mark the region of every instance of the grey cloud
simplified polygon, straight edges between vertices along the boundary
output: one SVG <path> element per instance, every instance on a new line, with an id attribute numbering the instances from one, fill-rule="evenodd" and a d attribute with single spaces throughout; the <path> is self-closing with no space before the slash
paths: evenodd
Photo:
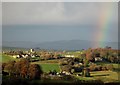
<path id="1" fill-rule="evenodd" d="M 38 2 L 40 3 L 32 2 L 14 3 L 16 2 L 12 3 L 3 3 L 3 24 L 9 25 L 24 24 L 58 24 L 62 25 L 66 24 L 70 25 L 75 24 L 92 24 L 92 25 L 96 24 L 98 20 L 100 15 L 101 15 L 101 12 L 109 12 L 109 10 L 112 10 L 113 12 L 112 21 L 113 22 L 115 23 L 118 20 L 114 16 L 117 15 L 117 3 L 92 3 L 86 2 L 88 3 L 79 2 L 81 3 L 69 2 Z M 111 7 L 109 6 L 113 6 L 113 10 L 109 8 Z"/>

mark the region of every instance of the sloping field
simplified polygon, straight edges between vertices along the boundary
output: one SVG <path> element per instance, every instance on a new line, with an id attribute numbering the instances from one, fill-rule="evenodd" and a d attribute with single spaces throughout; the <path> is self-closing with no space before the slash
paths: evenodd
<path id="1" fill-rule="evenodd" d="M 109 71 L 93 71 L 95 72 L 90 72 L 91 76 L 92 77 L 83 77 L 79 76 L 76 78 L 79 78 L 81 80 L 101 80 L 106 83 L 109 82 L 120 82 L 119 78 L 117 77 L 119 76 L 117 72 Z"/>
<path id="2" fill-rule="evenodd" d="M 57 63 L 45 63 L 41 62 L 43 63 L 37 62 L 33 62 L 33 64 L 38 64 L 43 68 L 41 69 L 45 72 L 49 72 L 51 69 L 51 71 L 56 70 L 58 73 L 60 71 L 59 66 L 59 64 Z"/>
<path id="3" fill-rule="evenodd" d="M 17 60 L 16 59 L 11 57 L 12 56 L 5 55 L 1 55 L 0 53 L 0 62 L 8 62 L 13 60 Z"/>
<path id="4" fill-rule="evenodd" d="M 46 63 L 44 64 L 40 64 L 44 72 L 48 72 L 50 69 L 51 71 L 56 70 L 58 73 L 60 71 L 59 66 L 58 64 L 53 64 L 55 63 L 50 64 Z"/>

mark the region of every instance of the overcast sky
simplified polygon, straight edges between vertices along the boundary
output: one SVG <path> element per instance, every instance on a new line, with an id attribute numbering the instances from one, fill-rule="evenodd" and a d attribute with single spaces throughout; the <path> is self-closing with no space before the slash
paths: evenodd
<path id="1" fill-rule="evenodd" d="M 100 20 L 103 20 L 104 23 L 108 22 L 109 26 L 106 26 L 105 30 L 106 28 L 107 30 L 105 35 L 106 39 L 103 41 L 117 41 L 118 37 L 118 11 L 118 7 L 117 2 L 111 3 L 106 3 L 84 2 L 86 3 L 80 2 L 30 2 L 26 2 L 21 3 L 17 2 L 17 3 L 14 2 L 8 3 L 7 2 L 2 4 L 3 16 L 2 14 L 3 26 L 3 41 L 23 41 L 42 42 L 49 41 L 68 40 L 99 40 L 93 38 L 99 32 L 101 32 L 102 35 L 103 30 L 99 30 L 105 27 L 104 24 L 100 24 Z M 110 16 L 108 20 L 105 20 L 107 16 L 104 17 L 104 19 L 100 19 L 103 14 L 108 14 L 108 17 L 110 12 Z M 103 25 L 104 26 L 99 26 L 99 25 Z"/>

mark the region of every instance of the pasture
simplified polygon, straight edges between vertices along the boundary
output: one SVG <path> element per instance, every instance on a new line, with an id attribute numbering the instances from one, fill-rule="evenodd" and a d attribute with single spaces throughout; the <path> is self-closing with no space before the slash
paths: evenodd
<path id="1" fill-rule="evenodd" d="M 51 69 L 51 71 L 56 70 L 58 72 L 60 72 L 59 65 L 57 64 L 52 64 L 54 63 L 50 64 L 46 63 L 44 64 L 40 64 L 44 72 L 49 72 Z"/>
<path id="2" fill-rule="evenodd" d="M 92 80 L 100 80 L 106 83 L 111 82 L 120 82 L 119 78 L 118 80 L 118 76 L 119 76 L 117 72 L 109 71 L 93 71 L 95 72 L 90 72 L 91 76 L 92 77 L 87 77 L 77 76 L 75 77 L 81 80 L 89 80 L 87 81 Z"/>
<path id="3" fill-rule="evenodd" d="M 11 57 L 12 56 L 4 55 L 0 54 L 0 62 L 8 62 L 13 60 L 17 60 L 15 58 Z"/>
<path id="4" fill-rule="evenodd" d="M 60 72 L 59 65 L 58 63 L 46 63 L 34 62 L 34 64 L 39 64 L 44 72 L 49 72 L 51 69 L 51 71 L 56 70 L 58 72 Z"/>
<path id="5" fill-rule="evenodd" d="M 118 73 L 119 72 L 120 73 L 119 71 L 92 71 L 94 72 L 90 72 L 91 77 L 87 77 L 77 76 L 73 75 L 80 80 L 84 80 L 88 81 L 93 80 L 101 80 L 106 83 L 109 82 L 120 82 L 119 78 L 120 80 L 119 76 L 120 77 Z M 44 72 L 49 72 L 49 70 L 54 71 L 52 70 L 57 70 L 55 71 L 60 72 L 60 70 L 58 60 L 47 60 L 45 61 L 31 62 L 33 64 L 39 64 Z M 0 61 L 3 62 L 7 62 L 13 60 L 18 60 L 11 57 L 12 56 L 4 55 L 0 55 Z M 113 64 L 113 65 L 115 69 L 119 70 L 119 68 L 118 64 Z M 104 65 L 110 64 L 112 63 L 101 63 Z"/>

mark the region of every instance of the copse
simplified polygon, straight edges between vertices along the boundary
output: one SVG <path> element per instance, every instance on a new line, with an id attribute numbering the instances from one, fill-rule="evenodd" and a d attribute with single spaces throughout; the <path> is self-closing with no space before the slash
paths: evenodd
<path id="1" fill-rule="evenodd" d="M 2 69 L 3 71 L 7 63 L 2 63 L 1 66 L 2 64 Z"/>
<path id="2" fill-rule="evenodd" d="M 120 59 L 119 55 L 120 57 L 120 50 L 114 49 L 110 48 L 112 47 L 107 47 L 105 48 L 98 48 L 94 49 L 90 48 L 86 50 L 85 51 L 86 56 L 85 56 L 87 60 L 91 62 L 95 62 L 95 58 L 98 57 L 99 57 L 104 61 L 110 62 L 113 63 L 120 63 L 119 61 Z"/>
<path id="3" fill-rule="evenodd" d="M 29 78 L 32 79 L 40 79 L 40 77 L 43 72 L 41 68 L 38 64 L 30 64 L 29 71 L 28 69 L 29 74 Z"/>
<path id="4" fill-rule="evenodd" d="M 59 61 L 61 73 L 63 71 L 70 72 L 70 74 L 74 64 L 74 59 L 72 58 L 65 58 Z"/>
<path id="5" fill-rule="evenodd" d="M 21 59 L 15 63 L 14 67 L 15 69 L 15 74 L 16 76 L 20 76 L 24 78 L 27 78 L 28 76 L 28 70 L 30 63 L 28 59 L 23 58 Z"/>
<path id="6" fill-rule="evenodd" d="M 86 59 L 89 61 L 94 62 L 95 61 L 94 57 L 94 53 L 90 52 L 87 52 L 86 55 Z"/>
<path id="7" fill-rule="evenodd" d="M 14 69 L 15 67 L 14 71 L 16 75 L 16 77 L 20 76 L 21 74 L 20 75 L 21 71 L 21 68 L 22 66 L 20 62 L 16 62 L 14 65 Z"/>
<path id="8" fill-rule="evenodd" d="M 14 67 L 15 61 L 11 61 L 9 62 L 5 65 L 4 70 L 9 73 L 9 77 L 10 76 L 14 73 Z"/>
<path id="9" fill-rule="evenodd" d="M 22 59 L 21 59 L 18 61 L 17 62 L 13 61 L 9 62 L 2 66 L 4 69 L 1 70 L 9 73 L 9 76 L 12 76 L 24 78 L 30 79 L 28 78 L 33 79 L 40 79 L 40 77 L 43 72 L 41 67 L 37 64 L 30 64 L 29 60 L 24 58 Z"/>

